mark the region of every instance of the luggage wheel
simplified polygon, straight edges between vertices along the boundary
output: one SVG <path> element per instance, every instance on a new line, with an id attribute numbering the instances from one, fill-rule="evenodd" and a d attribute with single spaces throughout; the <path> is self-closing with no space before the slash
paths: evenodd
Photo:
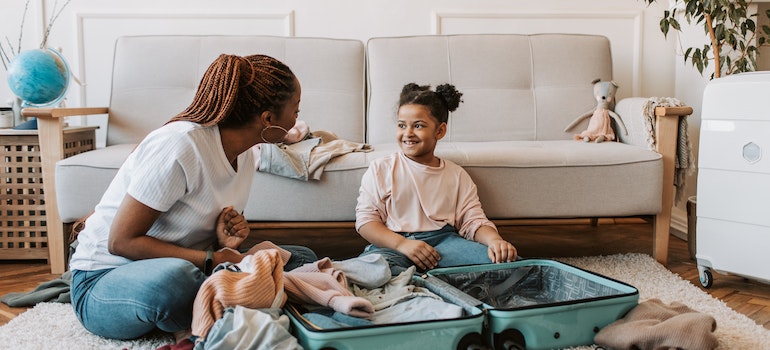
<path id="1" fill-rule="evenodd" d="M 495 350 L 526 350 L 526 343 L 523 334 L 519 331 L 515 329 L 507 329 L 501 333 L 494 336 L 494 342 Z"/>
<path id="2" fill-rule="evenodd" d="M 490 350 L 483 340 L 481 334 L 473 332 L 475 333 L 469 333 L 462 337 L 459 342 L 457 346 L 457 350 Z"/>
<path id="3" fill-rule="evenodd" d="M 712 287 L 713 283 L 713 275 L 710 269 L 706 268 L 705 268 L 701 270 L 703 271 L 699 271 L 699 278 L 700 282 L 703 287 L 708 289 L 708 288 Z"/>

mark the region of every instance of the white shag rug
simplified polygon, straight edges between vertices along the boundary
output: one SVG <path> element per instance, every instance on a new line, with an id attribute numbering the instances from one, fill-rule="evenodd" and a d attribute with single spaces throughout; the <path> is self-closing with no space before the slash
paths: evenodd
<path id="1" fill-rule="evenodd" d="M 719 341 L 719 349 L 770 349 L 770 332 L 747 317 L 731 309 L 721 302 L 665 268 L 648 255 L 640 254 L 620 254 L 618 255 L 576 258 L 561 258 L 555 259 L 635 286 L 640 292 L 640 302 L 654 298 L 661 299 L 664 303 L 681 302 L 696 310 L 713 316 L 717 322 L 716 335 Z M 0 328 L 0 349 L 71 349 L 75 350 L 102 349 L 154 349 L 173 342 L 173 338 L 167 335 L 159 334 L 132 341 L 115 341 L 95 336 L 84 329 L 77 320 L 69 304 L 42 303 L 18 316 Z M 573 348 L 575 350 L 594 349 L 593 345 Z"/>

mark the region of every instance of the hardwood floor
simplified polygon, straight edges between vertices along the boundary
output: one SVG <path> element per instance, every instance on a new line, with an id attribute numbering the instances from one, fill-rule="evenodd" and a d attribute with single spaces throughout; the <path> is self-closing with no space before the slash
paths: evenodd
<path id="1" fill-rule="evenodd" d="M 598 226 L 591 226 L 586 218 L 573 220 L 526 220 L 499 222 L 501 234 L 515 244 L 523 257 L 555 257 L 605 255 L 630 252 L 652 254 L 652 226 L 641 219 L 601 219 Z M 278 244 L 298 244 L 312 247 L 320 257 L 328 256 L 341 259 L 356 255 L 364 247 L 364 242 L 350 227 L 321 229 L 305 228 L 300 230 L 308 239 L 299 242 L 289 229 L 263 229 L 253 232 L 254 240 L 270 240 Z M 770 330 L 770 285 L 736 276 L 718 274 L 714 274 L 714 286 L 706 291 L 735 310 L 749 317 Z M 49 266 L 43 261 L 0 261 L 0 296 L 12 292 L 30 291 L 42 283 L 60 277 L 49 273 Z M 671 238 L 668 268 L 700 288 L 696 264 L 690 258 L 686 242 L 673 236 Z M 27 308 L 10 308 L 0 302 L 0 325 L 4 325 Z M 349 248 L 345 250 L 340 250 L 341 245 Z"/>

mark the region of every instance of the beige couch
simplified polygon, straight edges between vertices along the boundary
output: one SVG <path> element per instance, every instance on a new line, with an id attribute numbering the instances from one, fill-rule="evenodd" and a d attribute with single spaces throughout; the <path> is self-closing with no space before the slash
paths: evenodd
<path id="1" fill-rule="evenodd" d="M 464 102 L 450 118 L 448 135 L 439 143 L 437 154 L 464 166 L 477 183 L 483 206 L 491 219 L 654 216 L 654 255 L 659 262 L 666 263 L 672 200 L 677 116 L 690 114 L 690 108 L 658 108 L 657 128 L 659 153 L 648 149 L 642 109 L 646 98 L 630 98 L 619 101 L 616 107 L 630 134 L 620 136 L 620 142 L 586 143 L 576 141 L 564 129 L 574 118 L 595 106 L 591 82 L 594 78 L 612 80 L 610 44 L 605 36 L 546 34 L 538 35 L 470 35 L 373 38 L 366 42 L 320 38 L 225 36 L 146 36 L 121 38 L 116 42 L 110 106 L 105 108 L 27 109 L 23 114 L 39 118 L 53 272 L 65 271 L 61 222 L 70 223 L 90 212 L 132 147 L 150 132 L 189 104 L 204 68 L 220 53 L 248 54 L 264 53 L 285 61 L 300 79 L 303 89 L 300 119 L 306 121 L 312 130 L 332 131 L 342 139 L 372 145 L 373 152 L 353 152 L 330 160 L 320 180 L 303 181 L 256 171 L 251 196 L 244 213 L 254 227 L 329 227 L 340 223 L 347 228 L 355 218 L 354 211 L 360 180 L 370 160 L 395 151 L 395 116 L 398 93 L 405 83 L 436 84 L 450 82 L 464 93 Z M 62 153 L 56 150 L 63 115 L 108 114 L 107 147 L 61 160 Z M 585 122 L 573 131 L 583 130 Z"/>

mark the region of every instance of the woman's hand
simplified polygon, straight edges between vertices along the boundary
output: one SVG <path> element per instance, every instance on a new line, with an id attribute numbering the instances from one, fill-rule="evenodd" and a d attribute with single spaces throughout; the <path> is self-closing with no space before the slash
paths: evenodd
<path id="1" fill-rule="evenodd" d="M 245 217 L 241 214 L 234 210 L 233 206 L 228 206 L 222 210 L 217 220 L 216 231 L 219 246 L 225 248 L 237 249 L 248 236 L 250 231 L 247 224 Z"/>
<path id="2" fill-rule="evenodd" d="M 410 239 L 405 239 L 396 246 L 396 250 L 405 255 L 422 270 L 427 270 L 437 267 L 440 256 L 434 247 L 423 241 Z"/>

